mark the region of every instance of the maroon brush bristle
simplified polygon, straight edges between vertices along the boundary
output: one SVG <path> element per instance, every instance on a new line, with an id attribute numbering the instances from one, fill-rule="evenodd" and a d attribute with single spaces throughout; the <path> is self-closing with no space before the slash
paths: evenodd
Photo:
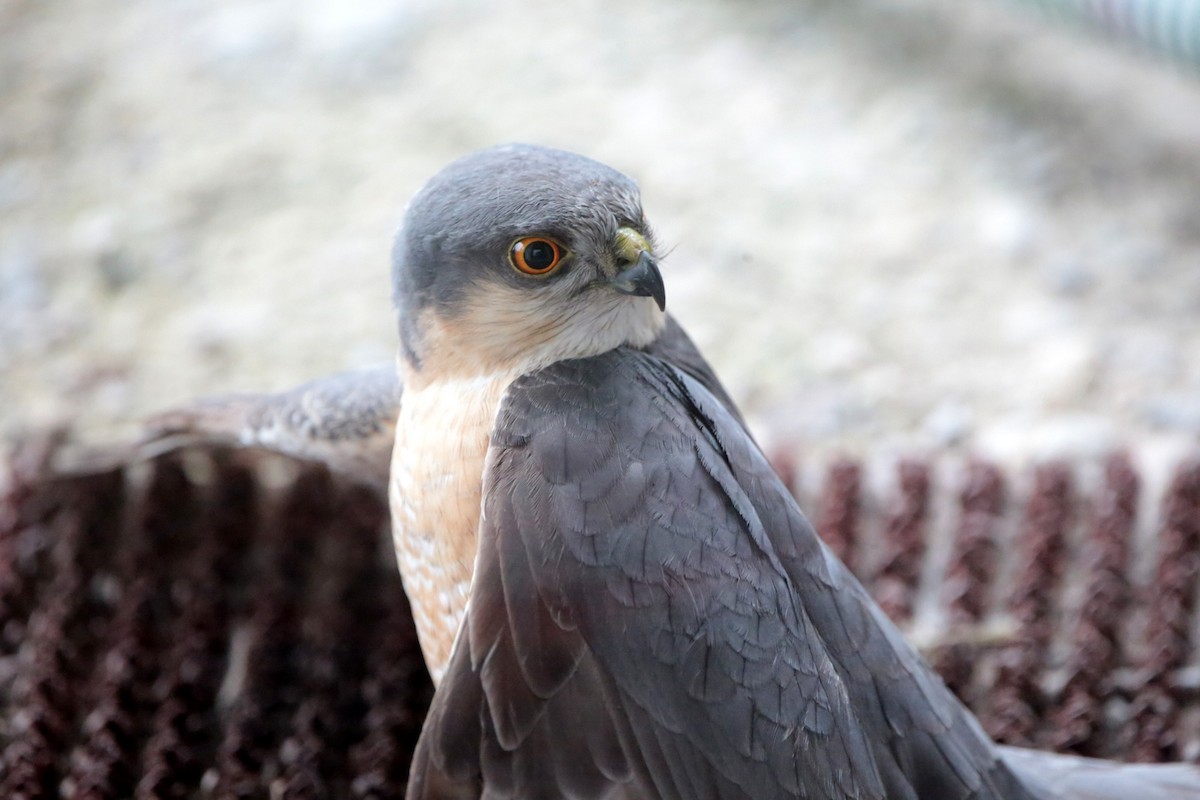
<path id="1" fill-rule="evenodd" d="M 872 587 L 872 593 L 886 614 L 895 621 L 902 623 L 911 619 L 925 553 L 930 477 L 929 465 L 920 461 L 904 460 L 897 465 L 898 490 L 888 510 L 884 534 L 884 560 L 876 574 Z"/>
<path id="2" fill-rule="evenodd" d="M 347 754 L 351 744 L 362 736 L 360 721 L 367 710 L 357 690 L 365 670 L 364 655 L 373 645 L 362 624 L 362 614 L 371 612 L 365 596 L 376 591 L 379 570 L 378 545 L 384 517 L 363 507 L 363 496 L 343 498 L 334 523 L 327 531 L 320 556 L 324 581 L 310 589 L 308 616 L 304 623 L 303 693 L 305 698 L 292 718 L 291 733 L 280 750 L 284 768 L 279 783 L 284 798 L 323 797 L 324 787 L 340 786 L 347 769 Z"/>
<path id="3" fill-rule="evenodd" d="M 1129 752 L 1129 760 L 1134 761 L 1152 763 L 1177 760 L 1181 744 L 1174 728 L 1179 720 L 1179 708 L 1170 693 L 1157 684 L 1148 684 L 1139 690 L 1131 704 L 1130 715 L 1133 731 L 1133 739 Z"/>
<path id="4" fill-rule="evenodd" d="M 84 722 L 82 743 L 71 755 L 71 765 L 67 780 L 73 795 L 85 800 L 131 797 L 136 784 L 139 755 L 155 702 L 151 690 L 156 680 L 170 618 L 174 613 L 170 595 L 172 550 L 191 538 L 184 532 L 194 518 L 191 512 L 192 488 L 178 461 L 165 458 L 154 462 L 150 482 L 132 524 L 131 540 L 118 564 L 118 579 L 125 585 L 110 630 L 108 647 L 102 656 L 91 690 L 92 703 Z"/>
<path id="5" fill-rule="evenodd" d="M 1056 750 L 1094 756 L 1105 755 L 1102 739 L 1105 699 L 1113 693 L 1111 678 L 1123 661 L 1124 649 L 1120 638 L 1120 625 L 1132 596 L 1128 574 L 1130 541 L 1134 532 L 1140 482 L 1127 454 L 1120 454 L 1109 457 L 1105 469 L 1105 481 L 1097 500 L 1094 520 L 1079 557 L 1089 565 L 1083 606 L 1071 640 L 1072 648 L 1067 670 L 1069 676 L 1055 708 L 1051 709 L 1046 744 Z"/>
<path id="6" fill-rule="evenodd" d="M 856 571 L 857 542 L 860 505 L 861 477 L 861 467 L 858 462 L 847 458 L 839 458 L 829 466 L 825 483 L 819 503 L 820 516 L 817 528 L 819 534 L 837 557 L 852 571 Z"/>
<path id="7" fill-rule="evenodd" d="M 254 797 L 265 791 L 280 772 L 279 749 L 302 694 L 294 661 L 299 655 L 301 609 L 315 550 L 315 537 L 330 517 L 332 488 L 327 470 L 305 465 L 296 481 L 289 487 L 281 507 L 265 521 L 258 559 L 258 573 L 250 578 L 256 594 L 249 626 L 250 645 L 243 688 L 233 704 L 216 759 L 212 793 L 217 798 Z"/>
<path id="8" fill-rule="evenodd" d="M 979 461 L 967 464 L 966 477 L 958 497 L 958 519 L 957 530 L 942 586 L 941 597 L 946 609 L 952 636 L 955 631 L 980 623 L 986 613 L 998 563 L 998 528 L 1004 511 L 1005 489 L 1002 473 L 995 465 Z M 934 654 L 934 665 L 949 687 L 966 701 L 973 699 L 970 691 L 978 655 L 978 648 L 967 643 L 955 642 Z"/>
<path id="9" fill-rule="evenodd" d="M 952 622 L 977 623 L 985 614 L 998 563 L 998 526 L 1004 509 L 1005 487 L 1001 472 L 994 464 L 973 461 L 967 468 L 967 478 L 959 496 L 960 512 L 958 530 L 947 571 L 942 594 Z"/>
<path id="10" fill-rule="evenodd" d="M 97 647 L 97 629 L 109 610 L 88 591 L 90 578 L 101 570 L 124 497 L 123 475 L 116 470 L 91 474 L 68 484 L 50 484 L 42 498 L 48 518 L 43 522 L 53 543 L 46 592 L 26 627 L 29 635 L 24 645 L 30 657 L 24 680 L 14 686 L 15 701 L 9 704 L 11 725 L 3 755 L 4 776 L 0 784 L 0 798 L 41 798 L 56 792 L 64 767 L 63 755 L 69 752 L 80 709 L 81 686 L 90 671 Z"/>
<path id="11" fill-rule="evenodd" d="M 152 616 L 152 590 L 143 578 L 130 587 L 130 599 L 123 601 L 113 626 L 113 645 L 103 656 L 101 677 L 90 693 L 97 698 L 84 721 L 82 744 L 72 754 L 68 780 L 73 796 L 90 800 L 127 797 L 133 792 L 135 776 L 132 768 L 140 741 L 142 718 L 149 706 L 146 688 L 152 679 L 153 662 L 146 659 L 154 650 L 147 642 Z"/>
<path id="12" fill-rule="evenodd" d="M 45 442 L 39 442 L 19 449 L 13 454 L 6 482 L 0 485 L 0 655 L 8 656 L 17 650 L 27 633 L 26 625 L 37 604 L 37 591 L 47 569 L 51 539 L 50 533 L 42 522 L 50 513 L 45 507 L 48 498 L 38 491 L 38 478 L 50 456 Z"/>
<path id="13" fill-rule="evenodd" d="M 5 529 L 0 535 L 0 657 L 9 656 L 16 652 L 27 635 L 27 624 L 37 605 L 37 592 L 49 553 L 51 536 L 45 525 L 25 522 L 0 510 L 0 516 L 9 518 L 0 524 Z"/>
<path id="14" fill-rule="evenodd" d="M 213 493 L 207 497 L 200 527 L 208 533 L 200 542 L 194 559 L 184 572 L 176 592 L 182 599 L 184 609 L 177 626 L 177 636 L 166 661 L 168 666 L 157 690 L 160 705 L 154 717 L 143 760 L 143 773 L 135 791 L 136 800 L 151 800 L 188 797 L 200 783 L 214 750 L 218 724 L 214 703 L 226 663 L 236 564 L 243 558 L 246 545 L 245 532 L 256 526 L 257 494 L 253 473 L 247 467 L 218 458 L 213 461 L 217 474 Z"/>
<path id="15" fill-rule="evenodd" d="M 365 800 L 381 800 L 402 795 L 407 782 L 409 765 L 433 691 L 432 683 L 421 656 L 409 605 L 396 570 L 389 570 L 381 576 L 381 590 L 377 598 L 373 639 L 375 643 L 362 687 L 362 696 L 368 709 L 365 721 L 366 730 L 363 740 L 352 750 L 351 759 L 354 776 L 351 783 L 351 796 Z"/>
<path id="16" fill-rule="evenodd" d="M 1067 528 L 1072 514 L 1072 482 L 1070 470 L 1064 463 L 1042 465 L 1035 471 L 1033 485 L 1016 545 L 1018 559 L 1013 591 L 1006 605 L 1019 626 L 1017 640 L 1004 648 L 1000 655 L 990 705 L 984 717 L 984 726 L 995 739 L 1006 744 L 1032 746 L 1037 740 L 1037 728 L 1045 707 L 1045 699 L 1039 682 L 1055 624 L 1052 613 L 1065 565 Z"/>
<path id="17" fill-rule="evenodd" d="M 70 613 L 66 603 L 51 603 L 32 626 L 32 654 L 30 671 L 34 676 L 17 705 L 9 724 L 9 743 L 4 752 L 4 781 L 0 785 L 0 796 L 11 798 L 39 798 L 51 795 L 58 780 L 59 754 L 66 748 L 72 720 L 70 715 L 74 698 L 74 684 L 66 674 L 68 670 L 63 657 L 66 640 L 64 629 L 65 618 Z"/>
<path id="18" fill-rule="evenodd" d="M 1070 470 L 1065 464 L 1056 463 L 1041 467 L 1035 472 L 1033 489 L 1025 511 L 1025 519 L 1018 540 L 1018 563 L 1013 592 L 1007 606 L 1022 628 L 1022 635 L 1042 649 L 1047 645 L 1053 632 L 1051 613 L 1065 566 L 1066 534 L 1072 511 L 1072 482 Z"/>
<path id="19" fill-rule="evenodd" d="M 1133 757 L 1143 761 L 1174 760 L 1181 756 L 1182 746 L 1174 728 L 1181 722 L 1181 698 L 1177 693 L 1173 678 L 1175 672 L 1186 665 L 1191 649 L 1189 632 L 1200 571 L 1200 462 L 1182 465 L 1176 472 L 1164 500 L 1161 529 L 1158 536 L 1159 558 L 1149 605 L 1150 612 L 1146 630 L 1144 656 L 1139 666 L 1141 684 L 1132 702 L 1133 734 Z"/>
<path id="20" fill-rule="evenodd" d="M 1018 746 L 1032 746 L 1040 719 L 1041 698 L 1036 680 L 1038 657 L 1026 643 L 1007 646 L 999 655 L 996 673 L 989 703 L 981 720 L 988 733 L 998 742 Z"/>

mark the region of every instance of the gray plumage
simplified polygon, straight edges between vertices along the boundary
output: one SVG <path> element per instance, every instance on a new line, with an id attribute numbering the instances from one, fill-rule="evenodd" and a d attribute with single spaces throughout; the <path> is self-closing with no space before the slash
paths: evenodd
<path id="1" fill-rule="evenodd" d="M 437 694 L 414 765 L 413 797 L 482 796 L 534 798 L 607 796 L 626 784 L 638 787 L 629 796 L 675 798 L 1019 798 L 1040 796 L 1021 786 L 975 723 L 899 635 L 849 573 L 825 549 L 744 429 L 701 384 L 649 353 L 622 348 L 590 359 L 562 362 L 515 382 L 497 420 L 485 492 L 478 565 L 468 614 L 446 682 Z"/>
<path id="2" fill-rule="evenodd" d="M 996 746 L 822 543 L 755 445 L 731 399 L 684 331 L 669 317 L 653 341 L 541 365 L 510 384 L 496 414 L 485 463 L 477 567 L 466 617 L 415 753 L 408 796 L 414 798 L 1023 798 L 1075 800 L 1187 800 L 1200 797 L 1200 771 L 1189 765 L 1125 765 Z M 593 160 L 544 148 L 509 146 L 472 155 L 437 175 L 414 200 L 395 248 L 395 278 L 404 356 L 419 373 L 430 319 L 461 321 L 469 300 L 528 295 L 551 309 L 544 319 L 571 324 L 590 300 L 605 302 L 621 263 L 609 241 L 622 227 L 633 227 L 651 241 L 634 182 Z M 385 481 L 402 385 L 391 366 L 314 381 L 284 394 L 227 398 L 161 415 L 151 424 L 156 436 L 219 437 L 325 461 L 376 483 Z M 554 237 L 574 252 L 576 261 L 552 280 L 530 282 L 512 270 L 504 255 L 513 239 L 533 232 Z M 489 342 L 496 318 L 475 314 L 467 332 Z"/>
<path id="3" fill-rule="evenodd" d="M 336 469 L 382 489 L 386 488 L 396 419 L 402 387 L 393 364 L 321 377 L 280 393 L 234 395 L 210 398 L 155 414 L 143 422 L 146 443 L 201 439 L 268 448 L 293 456 L 322 461 Z"/>
<path id="4" fill-rule="evenodd" d="M 531 309 L 525 291 L 550 307 L 536 311 L 548 319 L 569 319 L 561 339 L 593 352 L 540 365 L 510 383 L 498 408 L 485 461 L 476 565 L 465 617 L 416 751 L 408 794 L 409 798 L 939 798 L 1184 798 L 1200 796 L 1200 777 L 1194 769 L 1135 769 L 998 748 L 816 535 L 747 432 L 734 407 L 685 337 L 656 351 L 656 342 L 600 350 L 575 325 L 586 291 L 610 281 L 604 241 L 620 224 L 646 228 L 631 181 L 577 155 L 520 146 L 483 151 L 446 168 L 412 202 L 396 252 L 395 276 L 404 352 L 414 373 L 427 379 L 422 348 L 431 326 L 464 318 L 463 306 L 495 293 Z M 549 233 L 585 254 L 557 283 L 530 281 L 503 266 L 506 243 L 530 233 Z M 520 323 L 494 310 L 453 343 L 473 347 L 477 337 L 512 337 L 511 351 L 522 348 Z M 1105 774 L 1100 787 L 1079 776 Z"/>

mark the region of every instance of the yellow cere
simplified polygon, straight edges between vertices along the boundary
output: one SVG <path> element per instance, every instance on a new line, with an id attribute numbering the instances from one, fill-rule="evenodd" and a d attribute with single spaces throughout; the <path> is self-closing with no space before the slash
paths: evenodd
<path id="1" fill-rule="evenodd" d="M 632 228 L 626 227 L 620 227 L 616 235 L 616 250 L 621 259 L 626 262 L 635 262 L 643 251 L 649 252 L 651 248 L 650 244 L 644 236 Z"/>

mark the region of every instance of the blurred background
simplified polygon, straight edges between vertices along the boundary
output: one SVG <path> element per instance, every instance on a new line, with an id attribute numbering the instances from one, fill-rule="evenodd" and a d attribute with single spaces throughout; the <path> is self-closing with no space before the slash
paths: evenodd
<path id="1" fill-rule="evenodd" d="M 130 436 L 140 415 L 205 394 L 280 389 L 325 372 L 392 359 L 395 335 L 388 285 L 389 247 L 407 198 L 442 164 L 472 149 L 515 139 L 569 148 L 611 164 L 639 180 L 650 219 L 671 251 L 665 264 L 669 307 L 692 332 L 766 441 L 826 450 L 966 448 L 1004 459 L 1092 455 L 1122 444 L 1175 453 L 1200 439 L 1200 82 L 1195 71 L 1200 11 L 1196 2 L 964 3 L 955 0 L 662 1 L 436 0 L 94 0 L 85 4 L 0 0 L 0 430 L 10 435 L 65 419 L 97 442 Z M 1064 7 L 1092 16 L 1093 28 L 1067 18 Z M 1124 43 L 1097 34 L 1098 26 L 1123 31 Z M 1156 8 L 1153 20 L 1124 10 Z"/>

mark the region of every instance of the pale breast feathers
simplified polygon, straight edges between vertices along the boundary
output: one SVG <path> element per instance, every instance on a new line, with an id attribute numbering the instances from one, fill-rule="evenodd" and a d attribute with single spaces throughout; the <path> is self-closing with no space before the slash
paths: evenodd
<path id="1" fill-rule="evenodd" d="M 438 682 L 450 656 L 453 640 L 465 612 L 476 551 L 484 463 L 497 408 L 512 376 L 502 375 L 479 379 L 437 381 L 405 391 L 398 419 L 390 489 L 394 544 L 400 569 L 413 611 L 422 648 L 434 682 Z"/>

